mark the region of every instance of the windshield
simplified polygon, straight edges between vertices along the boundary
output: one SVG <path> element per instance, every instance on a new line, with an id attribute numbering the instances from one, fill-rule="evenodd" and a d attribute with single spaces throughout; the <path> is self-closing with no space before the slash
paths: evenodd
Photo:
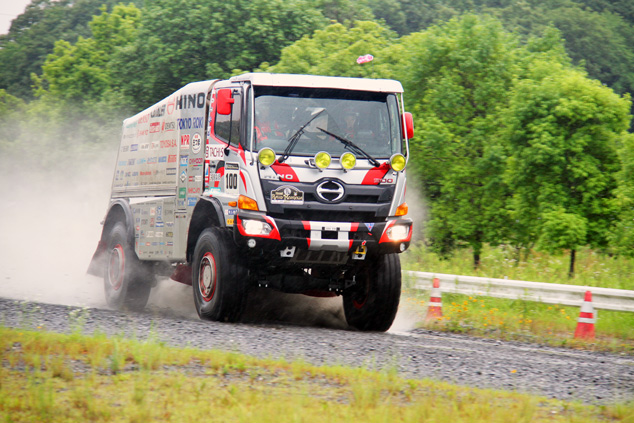
<path id="1" fill-rule="evenodd" d="M 321 151 L 327 151 L 334 157 L 339 157 L 344 151 L 351 151 L 337 137 L 350 141 L 371 156 L 378 158 L 387 158 L 401 150 L 401 137 L 396 96 L 392 94 L 343 90 L 278 87 L 260 87 L 255 87 L 255 120 L 254 124 L 255 150 L 270 146 L 277 154 L 284 154 L 289 145 L 289 141 L 295 143 L 290 154 L 311 156 Z"/>

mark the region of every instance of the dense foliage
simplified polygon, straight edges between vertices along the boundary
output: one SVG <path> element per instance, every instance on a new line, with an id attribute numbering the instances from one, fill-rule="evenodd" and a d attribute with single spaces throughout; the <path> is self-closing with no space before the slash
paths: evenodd
<path id="1" fill-rule="evenodd" d="M 264 71 L 399 79 L 406 88 L 406 107 L 415 114 L 417 133 L 411 144 L 412 183 L 422 189 L 429 209 L 423 237 L 438 253 L 447 254 L 462 246 L 472 247 L 474 267 L 479 265 L 483 245 L 509 244 L 520 252 L 535 248 L 570 252 L 570 271 L 574 271 L 575 250 L 585 246 L 634 256 L 634 141 L 629 133 L 632 105 L 628 93 L 634 92 L 634 10 L 628 1 L 576 0 L 527 0 L 522 2 L 491 0 L 190 0 L 119 3 L 99 0 L 35 0 L 0 39 L 0 151 L 18 156 L 37 127 L 38 141 L 54 139 L 59 151 L 71 145 L 76 151 L 107 141 L 122 116 L 152 104 L 190 81 L 226 77 L 242 71 Z M 358 66 L 356 57 L 371 53 L 375 60 Z"/>

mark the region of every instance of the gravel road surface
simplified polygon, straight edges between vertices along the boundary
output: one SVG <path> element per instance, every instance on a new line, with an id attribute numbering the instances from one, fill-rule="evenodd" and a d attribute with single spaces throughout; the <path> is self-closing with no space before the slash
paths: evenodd
<path id="1" fill-rule="evenodd" d="M 166 298 L 159 302 L 155 296 L 145 313 L 123 313 L 110 310 L 103 306 L 82 307 L 31 302 L 10 298 L 0 298 L 0 322 L 7 327 L 34 328 L 40 326 L 52 332 L 67 332 L 80 323 L 84 333 L 102 332 L 111 335 L 124 335 L 144 339 L 151 335 L 170 345 L 234 351 L 265 358 L 301 359 L 314 364 L 342 364 L 377 369 L 396 368 L 402 376 L 415 379 L 428 378 L 469 386 L 528 392 L 565 400 L 579 400 L 587 403 L 606 404 L 634 399 L 634 356 L 578 351 L 511 342 L 478 339 L 465 336 L 422 330 L 408 330 L 407 325 L 397 321 L 396 328 L 387 333 L 364 333 L 346 330 L 340 314 L 340 306 L 336 303 L 319 304 L 304 299 L 299 310 L 294 297 L 265 293 L 250 300 L 252 310 L 245 323 L 229 324 L 199 321 L 190 307 L 168 307 Z M 191 294 L 191 287 L 183 287 L 167 296 L 175 303 Z"/>

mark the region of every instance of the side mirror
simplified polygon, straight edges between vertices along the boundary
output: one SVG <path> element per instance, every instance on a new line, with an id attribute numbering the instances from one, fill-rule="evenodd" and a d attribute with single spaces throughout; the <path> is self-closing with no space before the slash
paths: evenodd
<path id="1" fill-rule="evenodd" d="M 216 101 L 216 109 L 218 114 L 223 115 L 227 115 L 231 114 L 232 108 L 233 103 L 234 105 L 234 100 L 232 97 L 232 89 L 221 89 L 217 92 Z"/>
<path id="2" fill-rule="evenodd" d="M 413 117 L 412 113 L 408 112 L 404 112 L 404 120 L 405 128 L 403 128 L 403 133 L 407 135 L 407 139 L 409 139 L 413 138 L 414 134 L 414 128 Z"/>

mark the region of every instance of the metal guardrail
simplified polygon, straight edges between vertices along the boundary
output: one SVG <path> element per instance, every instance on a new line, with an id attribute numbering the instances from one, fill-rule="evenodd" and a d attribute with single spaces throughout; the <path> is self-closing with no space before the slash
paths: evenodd
<path id="1" fill-rule="evenodd" d="M 415 281 L 408 285 L 420 290 L 431 290 L 433 278 L 439 278 L 441 292 L 445 292 L 476 296 L 485 296 L 498 298 L 519 299 L 544 303 L 574 306 L 582 306 L 585 292 L 589 290 L 592 294 L 594 308 L 599 309 L 634 312 L 634 290 L 628 290 L 594 287 L 500 279 L 444 274 L 425 272 L 403 271 L 405 285 L 409 281 Z"/>

